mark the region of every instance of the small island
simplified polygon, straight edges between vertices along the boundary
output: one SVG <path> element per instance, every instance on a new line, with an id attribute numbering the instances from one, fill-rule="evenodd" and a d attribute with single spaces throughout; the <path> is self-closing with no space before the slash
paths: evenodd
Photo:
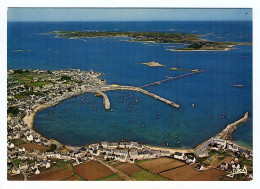
<path id="1" fill-rule="evenodd" d="M 158 62 L 152 61 L 153 62 L 143 63 L 139 63 L 150 67 L 164 67 L 166 66 Z"/>
<path id="2" fill-rule="evenodd" d="M 143 42 L 164 43 L 187 44 L 187 46 L 183 48 L 173 49 L 165 49 L 171 51 L 226 51 L 230 50 L 233 46 L 238 45 L 253 45 L 250 43 L 235 42 L 215 41 L 211 41 L 199 38 L 199 35 L 187 33 L 173 33 L 151 32 L 102 32 L 94 31 L 96 32 L 80 31 L 53 31 L 48 34 L 53 34 L 57 37 L 61 37 L 73 39 L 87 38 L 104 37 L 108 38 L 111 37 L 126 37 L 130 38 L 129 42 Z"/>
<path id="3" fill-rule="evenodd" d="M 232 86 L 239 87 L 244 87 L 244 85 L 240 84 L 236 84 Z"/>

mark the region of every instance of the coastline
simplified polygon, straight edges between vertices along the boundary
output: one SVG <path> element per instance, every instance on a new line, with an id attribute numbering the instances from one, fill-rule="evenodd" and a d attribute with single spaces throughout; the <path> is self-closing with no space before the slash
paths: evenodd
<path id="1" fill-rule="evenodd" d="M 193 153 L 194 151 L 194 149 L 177 148 L 162 147 L 158 147 L 150 145 L 144 145 L 144 146 L 153 150 L 158 150 L 165 151 L 163 150 L 168 151 L 172 153 L 178 152 L 183 153 Z"/>
<path id="2" fill-rule="evenodd" d="M 37 107 L 36 107 L 33 112 L 29 115 L 28 116 L 28 111 L 25 117 L 23 119 L 24 124 L 27 124 L 30 129 L 33 129 L 33 125 L 34 119 L 37 113 L 38 112 L 48 107 L 49 106 L 41 105 Z"/>
<path id="3" fill-rule="evenodd" d="M 223 132 L 226 128 L 226 127 L 219 133 L 218 133 L 212 137 L 198 145 L 194 148 L 193 149 L 189 148 L 179 148 L 161 147 L 149 145 L 144 145 L 144 146 L 153 150 L 169 151 L 169 152 L 173 153 L 177 152 L 186 153 L 192 153 L 197 150 L 206 143 L 210 140 L 211 140 L 216 136 Z M 25 117 L 23 118 L 23 122 L 28 125 L 29 128 L 33 130 L 36 134 L 42 136 L 42 135 L 35 130 L 33 125 L 34 119 L 37 113 L 42 110 L 51 106 L 52 105 L 38 105 L 30 115 L 28 115 L 28 111 Z M 65 146 L 68 148 L 72 149 L 76 149 L 87 145 L 77 146 L 72 146 L 63 144 L 53 139 L 47 139 L 49 140 L 53 142 L 54 142 L 60 146 Z M 254 150 L 248 147 L 242 146 L 230 140 L 227 140 L 228 143 L 231 143 L 240 148 L 243 149 L 251 151 L 253 151 Z M 64 100 L 55 103 L 57 104 L 63 101 Z M 232 123 L 233 124 L 228 124 L 230 125 L 234 124 Z M 92 144 L 87 144 L 90 145 Z M 44 138 L 46 138 L 45 136 Z"/>
<path id="4" fill-rule="evenodd" d="M 34 129 L 34 124 L 33 126 L 34 119 L 37 113 L 42 110 L 51 106 L 44 105 L 40 105 L 36 107 L 33 112 L 28 115 L 28 111 L 25 117 L 23 119 L 24 124 L 27 124 L 30 129 L 35 133 L 38 135 L 44 137 Z M 170 151 L 168 152 L 174 153 L 178 151 L 178 152 L 185 153 L 191 153 L 195 150 L 194 149 L 176 148 L 165 147 L 161 147 L 149 145 L 144 145 L 144 146 L 153 150 Z M 58 144 L 61 146 L 65 146 L 70 149 L 77 149 L 87 145 L 76 146 L 72 146 L 64 144 L 63 144 L 59 142 L 54 139 L 47 139 L 45 136 L 46 139 L 56 143 L 57 144 Z M 87 144 L 90 145 L 92 144 Z"/>

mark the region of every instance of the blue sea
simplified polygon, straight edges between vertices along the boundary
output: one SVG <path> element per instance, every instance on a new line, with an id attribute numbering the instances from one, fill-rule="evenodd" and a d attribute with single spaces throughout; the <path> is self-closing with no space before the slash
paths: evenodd
<path id="1" fill-rule="evenodd" d="M 234 141 L 246 147 L 252 147 L 252 45 L 238 46 L 228 51 L 210 52 L 177 52 L 165 50 L 178 48 L 184 45 L 172 44 L 160 44 L 136 42 L 128 42 L 128 38 L 96 38 L 78 39 L 58 38 L 53 35 L 46 35 L 52 31 L 113 31 L 177 32 L 198 34 L 204 39 L 219 41 L 252 42 L 252 22 L 220 22 L 208 22 L 203 22 L 8 22 L 8 69 L 32 69 L 55 70 L 70 68 L 78 68 L 86 71 L 92 69 L 96 72 L 104 73 L 102 78 L 107 80 L 107 84 L 116 84 L 138 86 L 186 73 L 182 71 L 173 71 L 168 68 L 174 67 L 185 69 L 194 69 L 207 70 L 205 72 L 145 88 L 153 93 L 179 104 L 180 108 L 176 109 L 141 93 L 126 91 L 114 91 L 106 92 L 111 102 L 112 111 L 104 110 L 102 99 L 91 94 L 86 94 L 66 100 L 57 106 L 44 109 L 36 115 L 34 125 L 36 130 L 45 137 L 52 138 L 66 145 L 83 145 L 103 141 L 109 141 L 130 140 L 152 145 L 183 148 L 192 148 L 219 132 L 228 124 L 233 122 L 243 116 L 245 112 L 249 111 L 250 117 L 246 123 L 240 124 L 232 136 Z M 166 65 L 166 67 L 148 67 L 140 63 L 156 61 Z M 235 84 L 241 84 L 245 87 L 234 87 Z"/>

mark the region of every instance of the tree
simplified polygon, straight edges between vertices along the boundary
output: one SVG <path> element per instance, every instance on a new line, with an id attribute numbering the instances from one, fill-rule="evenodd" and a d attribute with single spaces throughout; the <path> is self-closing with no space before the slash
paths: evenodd
<path id="1" fill-rule="evenodd" d="M 47 152 L 53 152 L 57 147 L 57 145 L 55 144 L 51 144 L 49 150 L 48 148 Z"/>

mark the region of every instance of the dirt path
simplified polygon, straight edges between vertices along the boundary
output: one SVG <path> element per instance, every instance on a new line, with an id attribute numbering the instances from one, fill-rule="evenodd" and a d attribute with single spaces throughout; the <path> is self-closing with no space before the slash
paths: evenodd
<path id="1" fill-rule="evenodd" d="M 126 181 L 136 181 L 136 180 L 128 176 L 120 171 L 109 165 L 100 160 L 95 158 L 95 160 L 99 162 L 109 168 L 117 174 Z"/>

